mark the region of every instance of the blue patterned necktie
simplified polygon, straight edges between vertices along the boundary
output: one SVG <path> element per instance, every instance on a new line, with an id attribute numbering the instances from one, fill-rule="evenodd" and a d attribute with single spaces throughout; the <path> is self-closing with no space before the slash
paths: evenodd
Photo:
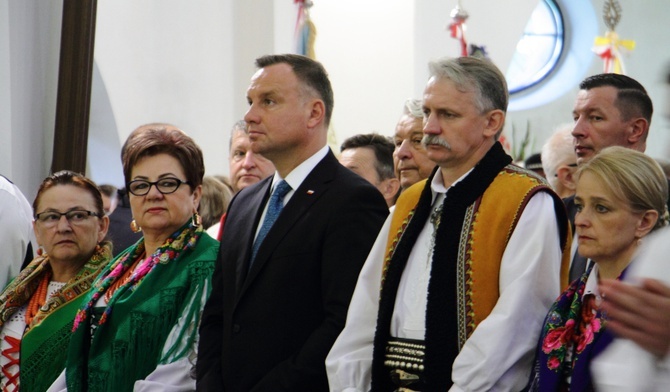
<path id="1" fill-rule="evenodd" d="M 270 198 L 266 214 L 253 246 L 250 267 L 254 260 L 261 244 L 267 234 L 279 215 L 284 205 L 283 200 L 286 195 L 291 189 L 290 185 L 285 180 L 281 180 L 277 184 Z"/>

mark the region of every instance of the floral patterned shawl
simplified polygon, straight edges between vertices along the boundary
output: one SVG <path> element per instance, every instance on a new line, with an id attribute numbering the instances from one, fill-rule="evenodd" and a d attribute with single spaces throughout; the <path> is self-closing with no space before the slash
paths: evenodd
<path id="1" fill-rule="evenodd" d="M 596 279 L 596 270 L 591 277 L 594 263 L 592 264 L 580 278 L 572 282 L 551 307 L 545 320 L 538 346 L 534 368 L 530 378 L 529 391 L 566 391 L 577 392 L 594 390 L 591 380 L 590 365 L 593 358 L 606 348 L 613 339 L 612 335 L 605 330 L 606 316 L 597 308 L 595 295 L 591 293 L 583 295 L 589 279 Z"/>
<path id="2" fill-rule="evenodd" d="M 202 235 L 203 230 L 189 220 L 149 257 L 149 262 L 137 266 L 128 281 L 124 283 L 114 292 L 106 306 L 96 306 L 98 301 L 116 280 L 122 279 L 123 275 L 145 251 L 143 239 L 123 252 L 99 275 L 76 317 L 68 350 L 66 366 L 67 391 L 90 391 L 101 392 L 132 391 L 136 381 L 144 379 L 160 365 L 172 363 L 193 354 L 202 310 L 211 290 L 211 278 L 215 267 L 219 243 L 207 235 Z"/>
<path id="3" fill-rule="evenodd" d="M 40 309 L 33 319 L 29 329 L 38 324 L 53 312 L 74 299 L 80 297 L 90 289 L 92 283 L 112 258 L 111 242 L 103 242 L 95 248 L 94 252 L 90 259 L 86 262 L 75 276 L 67 282 L 65 286 L 56 292 Z M 14 313 L 29 301 L 40 282 L 44 274 L 51 271 L 48 254 L 36 258 L 27 266 L 20 273 L 4 290 L 0 296 L 0 327 L 9 320 Z"/>
<path id="4" fill-rule="evenodd" d="M 112 257 L 112 248 L 110 242 L 103 242 L 96 247 L 92 256 L 64 286 L 53 294 L 39 310 L 26 330 L 20 342 L 20 390 L 25 391 L 44 391 L 53 383 L 64 367 L 73 321 L 77 310 L 96 277 L 107 265 Z M 48 255 L 42 255 L 34 259 L 5 289 L 0 296 L 0 329 L 12 316 L 16 311 L 29 302 L 44 275 L 51 272 L 51 268 Z"/>

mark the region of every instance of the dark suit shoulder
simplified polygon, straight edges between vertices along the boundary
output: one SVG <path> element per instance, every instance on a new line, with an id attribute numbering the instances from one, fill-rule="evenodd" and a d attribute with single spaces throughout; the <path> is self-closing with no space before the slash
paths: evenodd
<path id="1" fill-rule="evenodd" d="M 314 181 L 319 182 L 323 182 L 335 193 L 348 195 L 352 195 L 367 194 L 376 199 L 385 206 L 386 204 L 381 194 L 374 186 L 354 172 L 340 164 L 331 152 L 312 170 L 312 171 L 305 180 L 304 184 L 308 185 Z"/>
<path id="2" fill-rule="evenodd" d="M 566 209 L 568 219 L 570 223 L 571 227 L 574 233 L 575 226 L 574 228 L 574 222 L 576 214 L 575 197 L 574 195 L 570 196 L 562 199 Z"/>
<path id="3" fill-rule="evenodd" d="M 272 181 L 273 177 L 274 176 L 270 176 L 258 182 L 246 187 L 235 194 L 229 205 L 230 208 L 236 201 L 249 199 L 250 197 L 254 197 L 267 191 L 268 188 Z"/>

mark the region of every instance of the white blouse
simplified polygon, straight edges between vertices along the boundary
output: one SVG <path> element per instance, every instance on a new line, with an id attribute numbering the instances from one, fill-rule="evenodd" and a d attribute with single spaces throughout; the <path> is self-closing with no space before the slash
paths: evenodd
<path id="1" fill-rule="evenodd" d="M 7 353 L 6 350 L 12 349 L 12 344 L 8 341 L 8 337 L 16 339 L 20 341 L 22 338 L 26 328 L 25 315 L 28 304 L 24 304 L 20 309 L 15 312 L 12 316 L 2 327 L 0 334 L 0 367 L 12 377 L 16 376 L 16 384 L 8 382 L 11 380 L 6 376 L 4 372 L 0 372 L 0 390 L 5 391 L 18 391 L 20 367 L 19 368 L 20 352 L 20 347 L 18 352 Z M 50 298 L 53 294 L 64 286 L 66 282 L 52 282 L 49 283 L 47 290 L 47 298 Z"/>

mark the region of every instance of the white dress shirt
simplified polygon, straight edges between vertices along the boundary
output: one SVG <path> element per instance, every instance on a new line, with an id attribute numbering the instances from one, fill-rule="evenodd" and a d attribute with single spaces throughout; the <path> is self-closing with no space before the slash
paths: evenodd
<path id="1" fill-rule="evenodd" d="M 318 164 L 328 153 L 329 147 L 326 145 L 309 158 L 304 161 L 289 173 L 284 180 L 286 181 L 291 188 L 283 199 L 284 206 L 287 204 L 295 192 L 305 179 Z M 268 198 L 256 229 L 256 238 L 267 213 L 269 198 Z M 270 194 L 273 193 L 276 186 L 282 179 L 277 171 L 275 173 L 272 180 Z"/>

